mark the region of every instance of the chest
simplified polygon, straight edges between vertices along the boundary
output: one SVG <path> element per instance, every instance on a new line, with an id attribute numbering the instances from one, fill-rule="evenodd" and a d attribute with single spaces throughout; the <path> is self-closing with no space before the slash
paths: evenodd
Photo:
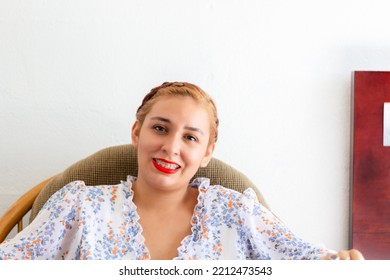
<path id="1" fill-rule="evenodd" d="M 181 213 L 181 215 L 169 216 L 150 216 L 144 215 L 144 219 L 141 218 L 139 222 L 141 227 L 142 232 L 141 233 L 145 240 L 145 245 L 150 255 L 150 259 L 172 259 L 178 256 L 178 249 L 185 238 L 191 234 L 191 223 L 190 223 L 192 215 L 189 213 L 185 214 Z"/>

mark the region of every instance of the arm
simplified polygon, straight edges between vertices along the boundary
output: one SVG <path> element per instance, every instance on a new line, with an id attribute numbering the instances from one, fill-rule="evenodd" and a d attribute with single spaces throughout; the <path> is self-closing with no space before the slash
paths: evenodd
<path id="1" fill-rule="evenodd" d="M 65 257 L 70 244 L 77 242 L 77 203 L 76 203 L 80 188 L 81 182 L 74 182 L 69 184 L 57 192 L 49 199 L 33 222 L 13 238 L 4 242 L 0 246 L 0 259 L 60 259 Z"/>
<path id="2" fill-rule="evenodd" d="M 338 255 L 336 251 L 331 250 L 320 244 L 314 244 L 306 241 L 300 238 L 296 235 L 270 211 L 258 203 L 251 191 L 245 191 L 242 198 L 243 206 L 242 219 L 245 220 L 245 226 L 254 254 L 259 256 L 265 253 L 267 254 L 269 259 L 327 259 L 334 255 Z M 353 255 L 349 258 L 354 258 L 358 257 L 355 253 L 355 251 L 352 251 Z M 343 258 L 346 257 L 344 251 L 339 258 Z"/>

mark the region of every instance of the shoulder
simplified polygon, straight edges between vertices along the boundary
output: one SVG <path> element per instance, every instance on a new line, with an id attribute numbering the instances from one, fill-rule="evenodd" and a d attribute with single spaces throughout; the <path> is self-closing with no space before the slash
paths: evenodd
<path id="1" fill-rule="evenodd" d="M 84 205 L 93 203 L 94 204 L 98 203 L 100 204 L 109 203 L 111 204 L 119 200 L 125 199 L 131 195 L 131 182 L 127 181 L 123 181 L 119 184 L 115 185 L 100 185 L 94 186 L 86 185 L 84 181 L 73 181 L 64 186 L 50 197 L 44 206 L 43 209 L 49 210 L 54 207 L 58 207 L 58 204 L 68 205 L 69 206 L 77 204 L 77 205 L 84 204 Z"/>
<path id="2" fill-rule="evenodd" d="M 238 198 L 242 198 L 242 197 L 256 201 L 257 201 L 257 197 L 255 191 L 251 188 L 249 187 L 242 193 L 235 190 L 226 186 L 218 185 L 211 185 L 210 180 L 209 178 L 205 178 L 199 177 L 200 178 L 196 178 L 191 182 L 191 186 L 195 188 L 198 188 L 200 193 L 206 193 L 211 195 L 215 195 L 219 197 Z"/>
<path id="3" fill-rule="evenodd" d="M 243 193 L 237 191 L 220 185 L 210 185 L 210 180 L 206 178 L 197 178 L 193 181 L 192 186 L 197 187 L 199 191 L 199 195 L 201 202 L 203 199 L 204 205 L 213 204 L 218 205 L 225 208 L 249 208 L 247 207 L 253 208 L 254 205 L 259 205 L 255 191 L 251 188 L 247 188 Z"/>

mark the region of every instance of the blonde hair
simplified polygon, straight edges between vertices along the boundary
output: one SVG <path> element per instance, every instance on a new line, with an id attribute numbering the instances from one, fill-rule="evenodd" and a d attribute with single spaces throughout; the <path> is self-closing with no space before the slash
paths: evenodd
<path id="1" fill-rule="evenodd" d="M 140 124 L 142 126 L 146 116 L 150 111 L 153 106 L 158 100 L 159 97 L 164 96 L 188 96 L 192 98 L 196 101 L 203 105 L 209 115 L 210 121 L 210 137 L 209 144 L 213 144 L 217 141 L 218 135 L 218 129 L 219 121 L 216 107 L 215 103 L 211 97 L 199 87 L 193 84 L 185 82 L 165 82 L 159 86 L 152 89 L 144 98 L 141 104 L 137 110 L 136 115 L 137 120 Z"/>

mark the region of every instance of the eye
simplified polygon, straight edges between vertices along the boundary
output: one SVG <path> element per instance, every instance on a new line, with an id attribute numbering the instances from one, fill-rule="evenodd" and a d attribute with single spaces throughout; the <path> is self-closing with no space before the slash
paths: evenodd
<path id="1" fill-rule="evenodd" d="M 184 138 L 192 142 L 197 142 L 198 140 L 195 136 L 191 135 L 188 135 L 184 136 Z"/>
<path id="2" fill-rule="evenodd" d="M 167 131 L 167 130 L 164 126 L 160 125 L 154 125 L 153 128 L 156 132 L 161 133 L 163 133 Z"/>

